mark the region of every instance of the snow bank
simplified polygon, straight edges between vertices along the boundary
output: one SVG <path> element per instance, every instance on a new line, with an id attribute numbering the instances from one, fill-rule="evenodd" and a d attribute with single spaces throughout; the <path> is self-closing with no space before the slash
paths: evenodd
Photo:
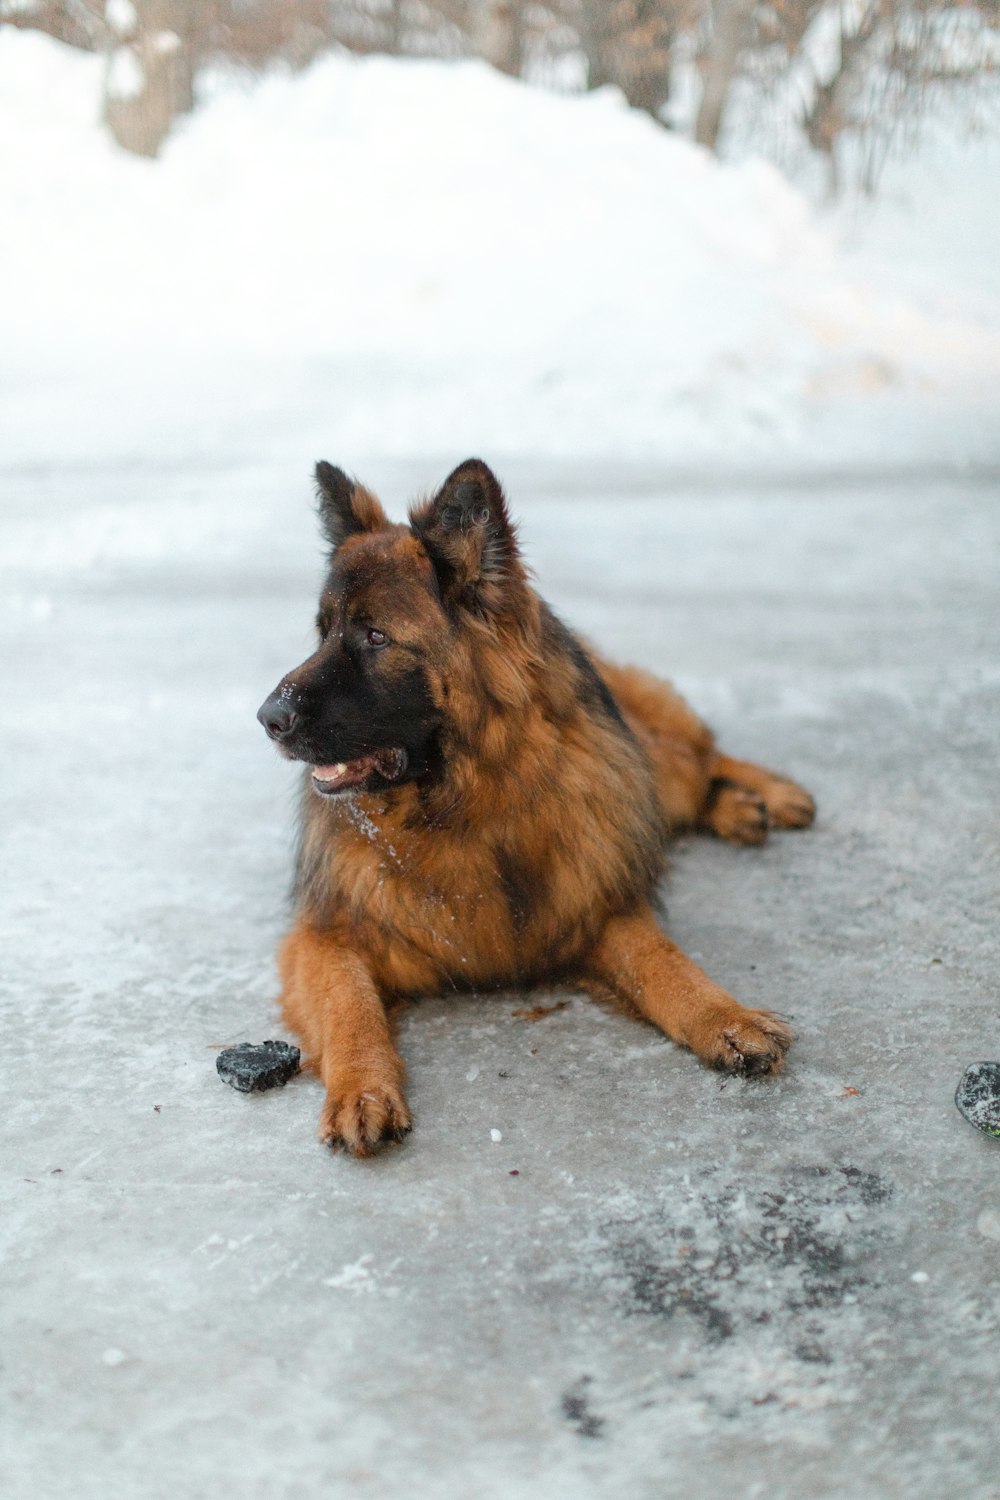
<path id="1" fill-rule="evenodd" d="M 881 261 L 847 256 L 777 170 L 756 161 L 728 167 L 627 109 L 616 94 L 558 97 L 507 80 L 478 64 L 327 58 L 299 76 L 272 75 L 258 84 L 222 77 L 154 164 L 121 154 L 97 123 L 101 64 L 38 35 L 0 33 L 0 389 L 7 460 L 40 463 L 53 453 L 82 459 L 289 452 L 302 465 L 321 448 L 354 465 L 367 454 L 620 456 L 688 465 L 999 458 L 1000 299 L 949 300 L 962 266 L 925 266 L 919 284 L 900 292 L 886 263 L 907 251 L 905 223 L 919 224 L 926 205 L 909 205 Z M 973 247 L 979 265 L 998 265 L 1000 218 L 995 208 L 976 225 L 995 245 Z"/>

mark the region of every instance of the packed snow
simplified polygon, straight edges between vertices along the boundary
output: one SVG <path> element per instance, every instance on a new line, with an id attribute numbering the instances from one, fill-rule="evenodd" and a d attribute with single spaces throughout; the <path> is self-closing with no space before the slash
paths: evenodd
<path id="1" fill-rule="evenodd" d="M 0 271 L 0 422 L 7 461 L 44 464 L 55 451 L 79 461 L 231 454 L 308 457 L 324 451 L 356 466 L 369 454 L 609 457 L 716 466 L 983 461 L 1000 457 L 1000 210 L 995 185 L 999 154 L 987 141 L 944 135 L 919 165 L 888 173 L 883 207 L 829 215 L 759 159 L 728 166 L 626 107 L 615 91 L 567 97 L 508 80 L 479 64 L 326 57 L 301 74 L 216 75 L 200 109 L 180 124 L 155 163 L 123 154 L 99 123 L 102 61 L 8 28 L 0 36 Z"/>

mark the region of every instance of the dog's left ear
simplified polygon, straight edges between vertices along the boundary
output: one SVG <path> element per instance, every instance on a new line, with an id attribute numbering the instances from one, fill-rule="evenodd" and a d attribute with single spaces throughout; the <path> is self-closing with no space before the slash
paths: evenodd
<path id="1" fill-rule="evenodd" d="M 452 472 L 434 498 L 410 510 L 411 527 L 424 546 L 435 567 L 443 596 L 484 616 L 503 613 L 519 593 L 525 577 L 517 545 L 516 534 L 499 481 L 487 465 L 479 459 L 468 459 Z"/>

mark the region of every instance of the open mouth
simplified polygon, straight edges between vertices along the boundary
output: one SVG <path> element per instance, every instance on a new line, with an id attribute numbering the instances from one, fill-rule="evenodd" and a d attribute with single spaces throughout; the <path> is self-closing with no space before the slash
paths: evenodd
<path id="1" fill-rule="evenodd" d="M 374 772 L 390 782 L 398 779 L 406 768 L 407 760 L 406 752 L 401 747 L 377 751 L 351 761 L 321 766 L 315 765 L 311 768 L 313 789 L 320 795 L 330 797 L 344 791 L 362 786 Z"/>

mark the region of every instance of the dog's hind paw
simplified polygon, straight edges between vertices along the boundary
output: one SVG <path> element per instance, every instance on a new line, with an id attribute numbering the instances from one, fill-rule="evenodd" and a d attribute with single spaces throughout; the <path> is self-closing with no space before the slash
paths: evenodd
<path id="1" fill-rule="evenodd" d="M 806 790 L 790 780 L 775 778 L 767 786 L 764 796 L 771 824 L 775 828 L 794 829 L 809 827 L 815 819 L 816 807 L 814 799 Z"/>
<path id="2" fill-rule="evenodd" d="M 411 1116 L 402 1092 L 393 1085 L 371 1083 L 328 1092 L 317 1133 L 320 1140 L 334 1149 L 341 1148 L 358 1157 L 370 1157 L 386 1142 L 403 1140 L 412 1128 Z"/>
<path id="3" fill-rule="evenodd" d="M 711 801 L 705 815 L 705 823 L 717 836 L 730 842 L 743 845 L 760 846 L 766 841 L 770 825 L 768 806 L 760 795 L 746 788 L 720 782 L 714 790 Z"/>

